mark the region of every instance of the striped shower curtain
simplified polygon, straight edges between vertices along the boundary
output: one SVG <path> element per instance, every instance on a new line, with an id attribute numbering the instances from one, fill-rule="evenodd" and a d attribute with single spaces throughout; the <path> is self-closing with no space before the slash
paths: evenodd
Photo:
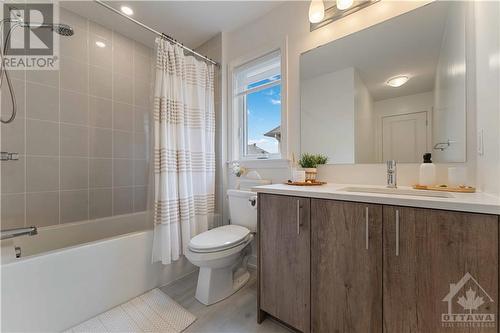
<path id="1" fill-rule="evenodd" d="M 200 233 L 207 230 L 213 219 L 215 195 L 215 151 L 214 76 L 214 66 L 185 55 L 182 48 L 158 37 L 156 42 L 157 52 L 154 103 L 154 227 L 153 262 L 160 261 L 165 265 L 177 260 L 186 248 L 191 238 Z"/>

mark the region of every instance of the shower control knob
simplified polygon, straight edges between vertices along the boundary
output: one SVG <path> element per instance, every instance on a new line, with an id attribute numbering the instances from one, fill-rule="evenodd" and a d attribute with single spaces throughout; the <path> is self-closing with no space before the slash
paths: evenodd
<path id="1" fill-rule="evenodd" d="M 19 154 L 17 153 L 4 152 L 0 152 L 0 160 L 3 161 L 8 161 L 10 160 L 15 161 L 19 160 Z"/>

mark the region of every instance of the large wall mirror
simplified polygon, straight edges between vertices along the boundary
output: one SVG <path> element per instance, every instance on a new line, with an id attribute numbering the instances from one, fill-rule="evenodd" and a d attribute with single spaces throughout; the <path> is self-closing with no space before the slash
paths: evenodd
<path id="1" fill-rule="evenodd" d="M 407 163 L 421 162 L 423 153 L 432 152 L 434 162 L 466 162 L 466 2 L 435 2 L 302 54 L 300 61 L 301 110 L 301 152 L 322 153 L 328 155 L 331 164 L 365 163 L 379 163 L 390 160 Z"/>

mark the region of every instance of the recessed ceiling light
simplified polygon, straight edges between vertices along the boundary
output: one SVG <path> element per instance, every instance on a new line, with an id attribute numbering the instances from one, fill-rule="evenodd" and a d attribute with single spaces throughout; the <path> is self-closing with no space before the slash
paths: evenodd
<path id="1" fill-rule="evenodd" d="M 125 14 L 129 16 L 133 15 L 134 12 L 133 11 L 130 7 L 126 6 L 121 6 L 120 10 Z"/>
<path id="2" fill-rule="evenodd" d="M 96 46 L 97 46 L 101 48 L 105 48 L 106 46 L 107 45 L 103 42 L 101 41 L 97 41 L 95 42 Z"/>
<path id="3" fill-rule="evenodd" d="M 399 87 L 405 84 L 409 79 L 409 77 L 404 75 L 400 75 L 391 78 L 387 80 L 386 84 L 392 87 Z"/>

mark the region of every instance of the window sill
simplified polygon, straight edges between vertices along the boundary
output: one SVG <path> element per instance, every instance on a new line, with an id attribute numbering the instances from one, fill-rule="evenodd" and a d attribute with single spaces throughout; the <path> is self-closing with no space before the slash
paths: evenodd
<path id="1" fill-rule="evenodd" d="M 270 169 L 281 168 L 288 168 L 290 161 L 286 159 L 244 159 L 238 160 L 228 162 L 228 164 L 235 162 L 241 166 L 247 168 L 253 169 L 260 168 Z"/>

